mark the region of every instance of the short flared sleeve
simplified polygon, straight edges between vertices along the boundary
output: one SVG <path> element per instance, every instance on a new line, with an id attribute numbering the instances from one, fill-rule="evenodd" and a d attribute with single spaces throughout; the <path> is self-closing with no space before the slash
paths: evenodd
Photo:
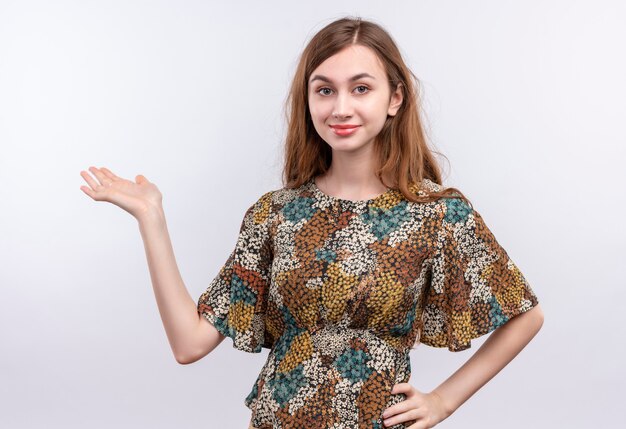
<path id="1" fill-rule="evenodd" d="M 480 214 L 461 198 L 445 198 L 445 207 L 440 229 L 435 240 L 436 244 L 431 261 L 429 280 L 424 291 L 419 342 L 434 347 L 446 347 L 451 351 L 461 351 L 471 347 L 471 340 L 488 333 L 503 325 L 513 317 L 529 310 L 538 304 L 538 298 L 522 273 L 497 241 Z"/>
<path id="2" fill-rule="evenodd" d="M 259 353 L 263 347 L 271 348 L 273 340 L 267 335 L 265 327 L 265 318 L 273 255 L 273 249 L 270 225 L 272 220 L 271 203 L 272 190 L 262 196 L 248 208 L 241 223 L 236 245 L 216 276 L 199 298 L 197 304 L 198 313 L 212 323 L 223 335 L 232 338 L 234 348 L 251 353 Z"/>

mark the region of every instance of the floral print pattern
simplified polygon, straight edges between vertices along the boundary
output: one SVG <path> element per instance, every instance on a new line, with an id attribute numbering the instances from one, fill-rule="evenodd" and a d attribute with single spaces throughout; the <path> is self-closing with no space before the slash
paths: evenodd
<path id="1" fill-rule="evenodd" d="M 323 193 L 312 178 L 297 189 L 284 188 L 267 192 L 247 208 L 234 249 L 198 301 L 198 312 L 233 342 L 234 348 L 255 354 L 269 348 L 267 360 L 244 402 L 252 411 L 252 424 L 259 429 L 325 428 L 344 429 L 383 428 L 382 411 L 406 398 L 404 394 L 390 394 L 394 384 L 408 382 L 411 373 L 409 352 L 417 343 L 446 348 L 455 352 L 471 348 L 471 340 L 488 333 L 539 303 L 530 285 L 485 224 L 481 215 L 460 198 L 444 198 L 428 203 L 409 202 L 399 190 L 391 189 L 372 199 L 356 201 L 337 198 Z M 425 178 L 420 187 L 415 183 L 410 191 L 424 196 L 424 192 L 442 190 L 441 186 Z M 408 427 L 412 422 L 392 426 L 392 429 Z"/>

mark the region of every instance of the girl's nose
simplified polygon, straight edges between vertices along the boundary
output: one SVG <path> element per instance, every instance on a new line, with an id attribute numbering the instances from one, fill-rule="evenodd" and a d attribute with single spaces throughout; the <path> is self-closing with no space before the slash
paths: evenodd
<path id="1" fill-rule="evenodd" d="M 333 112 L 333 116 L 337 118 L 341 118 L 350 117 L 352 114 L 352 108 L 350 104 L 349 95 L 339 94 L 336 98 L 336 100 Z"/>

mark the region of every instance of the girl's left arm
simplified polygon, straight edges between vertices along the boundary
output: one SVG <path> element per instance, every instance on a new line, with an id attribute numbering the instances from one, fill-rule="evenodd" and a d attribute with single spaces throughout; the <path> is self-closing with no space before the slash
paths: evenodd
<path id="1" fill-rule="evenodd" d="M 470 357 L 466 363 L 447 379 L 431 392 L 439 396 L 444 405 L 447 417 L 457 409 L 515 358 L 525 346 L 529 343 L 542 327 L 544 318 L 543 311 L 538 303 L 535 307 L 513 318 L 493 332 L 476 352 Z"/>
<path id="2" fill-rule="evenodd" d="M 425 427 L 431 428 L 451 415 L 476 392 L 504 368 L 529 343 L 542 327 L 544 318 L 543 312 L 539 303 L 533 308 L 514 317 L 494 331 L 477 351 L 453 374 L 430 393 L 421 393 L 407 383 L 397 384 L 392 390 L 393 394 L 402 392 L 407 395 L 407 400 L 392 406 L 382 415 L 385 419 L 384 423 L 386 427 L 405 421 L 424 419 Z"/>

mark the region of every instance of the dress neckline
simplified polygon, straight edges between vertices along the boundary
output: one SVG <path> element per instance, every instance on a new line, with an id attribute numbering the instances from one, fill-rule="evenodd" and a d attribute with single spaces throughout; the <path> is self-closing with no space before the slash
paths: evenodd
<path id="1" fill-rule="evenodd" d="M 315 181 L 315 175 L 309 181 L 310 187 L 314 193 L 316 195 L 321 198 L 327 199 L 335 202 L 339 202 L 345 205 L 353 205 L 357 206 L 362 205 L 369 205 L 374 202 L 395 191 L 393 188 L 389 188 L 382 193 L 372 198 L 363 200 L 351 200 L 329 195 L 323 192 L 317 185 Z"/>

